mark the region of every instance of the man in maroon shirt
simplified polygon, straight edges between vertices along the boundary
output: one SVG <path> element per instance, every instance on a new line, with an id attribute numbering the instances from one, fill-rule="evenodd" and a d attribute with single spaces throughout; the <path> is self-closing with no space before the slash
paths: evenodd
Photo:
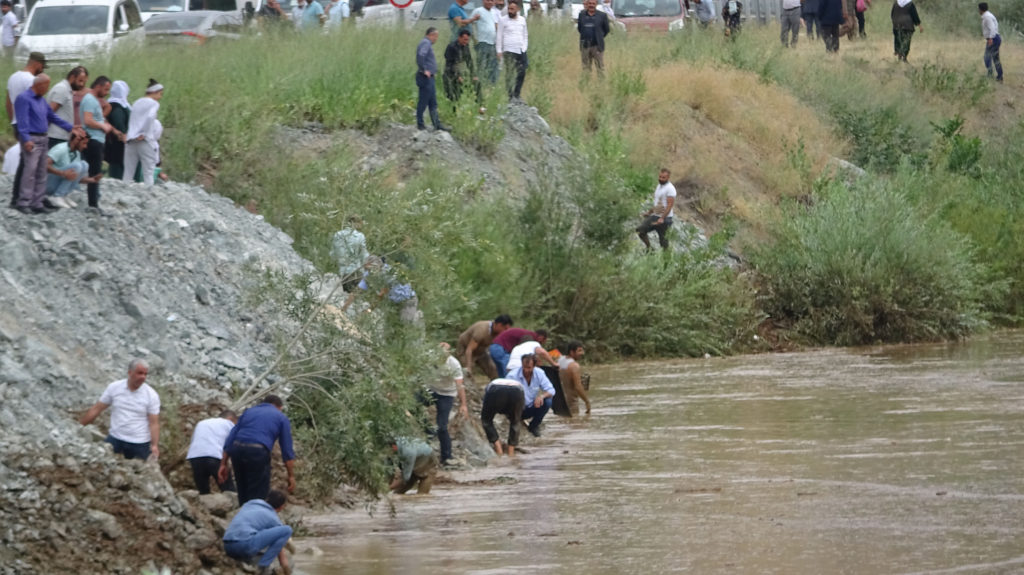
<path id="1" fill-rule="evenodd" d="M 489 348 L 489 352 L 498 371 L 498 377 L 506 377 L 506 366 L 509 360 L 512 349 L 523 341 L 526 337 L 543 345 L 547 341 L 548 332 L 542 329 L 535 332 L 522 328 L 513 328 L 507 329 L 494 338 Z"/>

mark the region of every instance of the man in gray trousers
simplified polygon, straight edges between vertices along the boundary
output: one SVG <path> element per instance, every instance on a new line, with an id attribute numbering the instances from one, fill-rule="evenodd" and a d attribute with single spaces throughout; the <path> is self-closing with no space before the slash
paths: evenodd
<path id="1" fill-rule="evenodd" d="M 801 0 L 782 0 L 782 10 L 780 15 L 781 25 L 781 41 L 784 47 L 796 47 L 801 26 Z M 788 40 L 791 32 L 792 40 Z"/>

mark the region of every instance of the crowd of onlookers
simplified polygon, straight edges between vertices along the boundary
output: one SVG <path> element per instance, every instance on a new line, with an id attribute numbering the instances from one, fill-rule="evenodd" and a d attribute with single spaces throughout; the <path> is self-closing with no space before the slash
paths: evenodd
<path id="1" fill-rule="evenodd" d="M 164 86 L 150 79 L 142 97 L 131 103 L 127 100 L 131 89 L 126 82 L 100 75 L 90 82 L 89 71 L 83 66 L 72 67 L 55 85 L 44 71 L 48 66 L 46 56 L 34 51 L 29 57 L 25 67 L 13 73 L 7 81 L 6 108 L 17 143 L 5 152 L 3 171 L 15 175 L 10 206 L 25 214 L 44 214 L 60 209 L 78 207 L 73 195 L 83 183 L 87 190 L 87 206 L 92 214 L 107 215 L 100 207 L 100 185 L 102 178 L 108 177 L 152 185 L 157 177 L 168 178 L 160 171 L 159 142 L 163 129 L 157 117 Z"/>

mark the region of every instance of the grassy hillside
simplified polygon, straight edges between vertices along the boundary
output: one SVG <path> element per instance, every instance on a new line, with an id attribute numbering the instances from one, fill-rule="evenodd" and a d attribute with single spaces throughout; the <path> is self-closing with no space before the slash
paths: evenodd
<path id="1" fill-rule="evenodd" d="M 509 311 L 523 324 L 551 326 L 562 337 L 584 337 L 597 349 L 618 354 L 695 354 L 750 349 L 755 329 L 810 343 L 857 343 L 958 337 L 995 320 L 1014 323 L 1020 310 L 1022 240 L 1018 194 L 1024 179 L 1017 159 L 1024 144 L 1018 101 L 1020 50 L 1010 19 L 1017 17 L 1010 2 L 991 2 L 997 15 L 1004 8 L 1006 85 L 998 86 L 983 78 L 978 16 L 971 3 L 918 0 L 926 31 L 916 35 L 908 66 L 893 58 L 887 5 L 878 1 L 868 15 L 868 40 L 843 43 L 840 55 L 827 55 L 821 43 L 804 38 L 794 51 L 779 46 L 777 25 L 749 26 L 736 41 L 728 41 L 717 28 L 672 34 L 614 34 L 608 41 L 606 80 L 585 82 L 579 70 L 575 33 L 555 21 L 531 27 L 531 65 L 523 96 L 589 158 L 590 168 L 561 176 L 558 189 L 531 189 L 500 197 L 480 196 L 479 185 L 439 170 L 358 172 L 350 150 L 288 148 L 275 137 L 277 126 L 321 122 L 326 129 L 357 128 L 372 133 L 386 122 L 412 123 L 415 100 L 412 53 L 422 31 L 348 30 L 333 36 L 262 35 L 231 44 L 118 56 L 92 71 L 129 81 L 138 97 L 147 78 L 155 77 L 168 87 L 160 114 L 167 128 L 163 149 L 168 170 L 177 178 L 195 178 L 244 205 L 253 206 L 296 238 L 298 249 L 327 271 L 329 238 L 350 213 L 362 215 L 373 251 L 398 255 L 399 270 L 418 287 L 430 332 L 448 339 L 471 320 Z M 707 249 L 674 257 L 643 257 L 630 229 L 652 188 L 658 166 L 672 168 L 680 215 L 714 233 Z M 467 102 L 456 115 L 442 112 L 458 140 L 497 158 L 503 123 L 478 119 L 475 106 Z M 822 176 L 831 157 L 845 158 L 867 169 L 867 175 L 849 191 Z M 726 245 L 747 259 L 741 270 L 723 269 L 713 263 Z M 901 213 L 903 230 L 887 227 L 888 210 L 865 210 L 870 197 Z M 487 96 L 488 120 L 501 115 L 503 96 L 498 89 Z M 551 204 L 570 206 L 561 220 L 543 208 Z M 894 234 L 888 242 L 873 242 L 880 229 Z M 937 250 L 950 256 L 933 261 L 919 259 Z M 915 277 L 909 269 L 929 269 L 931 273 Z M 834 262 L 812 271 L 810 262 Z"/>

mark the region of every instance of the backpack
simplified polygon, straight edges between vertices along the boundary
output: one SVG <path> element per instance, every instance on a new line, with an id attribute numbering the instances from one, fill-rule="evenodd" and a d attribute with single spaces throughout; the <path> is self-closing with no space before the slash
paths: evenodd
<path id="1" fill-rule="evenodd" d="M 865 0 L 857 0 L 856 3 L 856 11 L 859 12 L 864 12 L 867 10 L 867 6 L 865 2 Z"/>

